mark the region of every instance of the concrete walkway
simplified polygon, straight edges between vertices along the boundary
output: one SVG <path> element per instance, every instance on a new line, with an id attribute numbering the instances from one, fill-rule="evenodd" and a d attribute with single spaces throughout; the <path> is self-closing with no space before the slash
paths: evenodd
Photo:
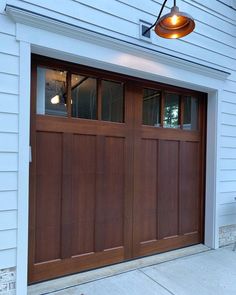
<path id="1" fill-rule="evenodd" d="M 236 295 L 236 252 L 232 252 L 232 247 L 227 247 L 217 250 L 213 250 L 193 255 L 148 267 L 142 268 L 106 278 L 101 279 L 88 283 L 69 288 L 49 294 L 58 295 L 68 294 L 73 295 Z"/>

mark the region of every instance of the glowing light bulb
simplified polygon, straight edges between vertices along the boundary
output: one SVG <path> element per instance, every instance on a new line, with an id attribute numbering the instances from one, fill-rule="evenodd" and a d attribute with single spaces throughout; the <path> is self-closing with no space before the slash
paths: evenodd
<path id="1" fill-rule="evenodd" d="M 174 26 L 175 25 L 178 23 L 178 16 L 177 15 L 173 15 L 171 18 L 171 22 Z"/>
<path id="2" fill-rule="evenodd" d="M 169 37 L 172 39 L 177 39 L 179 37 L 178 34 L 173 34 Z"/>
<path id="3" fill-rule="evenodd" d="M 55 96 L 51 98 L 51 103 L 54 104 L 59 104 L 60 100 L 60 96 L 59 95 L 55 95 Z"/>

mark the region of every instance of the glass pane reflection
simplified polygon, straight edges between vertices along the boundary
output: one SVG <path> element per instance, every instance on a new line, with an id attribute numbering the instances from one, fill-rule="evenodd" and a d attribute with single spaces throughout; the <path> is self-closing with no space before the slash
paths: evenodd
<path id="1" fill-rule="evenodd" d="M 66 81 L 66 77 L 67 73 L 66 71 L 62 71 L 37 67 L 37 100 L 36 113 L 39 114 L 45 115 L 63 116 L 67 116 L 66 97 L 66 88 L 67 90 Z"/>
<path id="2" fill-rule="evenodd" d="M 194 97 L 189 96 L 185 96 L 187 97 L 184 97 L 184 116 L 183 129 L 188 130 L 198 130 L 198 112 L 199 106 L 198 99 Z"/>
<path id="3" fill-rule="evenodd" d="M 85 77 L 87 76 L 76 75 L 72 75 L 71 87 L 72 87 L 71 91 L 72 95 L 72 103 L 71 107 L 72 113 L 72 117 L 88 119 L 96 119 L 97 117 L 97 82 L 95 78 Z"/>
<path id="4" fill-rule="evenodd" d="M 102 89 L 102 120 L 106 121 L 119 122 L 124 122 L 124 96 L 123 83 L 121 83 L 110 81 L 103 80 L 101 85 Z"/>
<path id="5" fill-rule="evenodd" d="M 143 120 L 143 124 L 145 125 L 149 125 L 159 127 L 160 125 L 160 102 L 161 92 L 157 90 L 151 89 L 144 89 L 143 94 L 143 116 L 142 114 Z"/>
<path id="6" fill-rule="evenodd" d="M 164 110 L 164 121 L 163 123 L 165 128 L 178 128 L 180 127 L 179 122 L 179 112 L 180 96 L 177 94 L 169 93 L 165 95 Z"/>

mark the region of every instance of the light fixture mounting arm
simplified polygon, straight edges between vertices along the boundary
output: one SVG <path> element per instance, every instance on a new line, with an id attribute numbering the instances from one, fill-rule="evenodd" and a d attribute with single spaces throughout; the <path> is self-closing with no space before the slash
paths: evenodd
<path id="1" fill-rule="evenodd" d="M 163 3 L 158 16 L 154 24 L 144 31 L 143 35 L 145 36 L 148 31 L 150 31 L 154 26 L 155 28 L 155 26 L 160 18 L 164 8 L 167 1 L 168 0 L 165 0 Z M 176 0 L 174 0 L 174 6 L 176 6 Z"/>

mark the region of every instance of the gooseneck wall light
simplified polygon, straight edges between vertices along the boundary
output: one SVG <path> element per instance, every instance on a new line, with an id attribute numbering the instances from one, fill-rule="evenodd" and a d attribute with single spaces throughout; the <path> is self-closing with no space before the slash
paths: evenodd
<path id="1" fill-rule="evenodd" d="M 174 5 L 171 9 L 171 12 L 161 17 L 161 15 L 167 1 L 168 0 L 165 0 L 162 6 L 159 14 L 155 23 L 144 32 L 143 35 L 144 35 L 154 27 L 155 27 L 154 30 L 157 35 L 164 38 L 175 39 L 183 37 L 187 35 L 193 31 L 195 27 L 195 23 L 194 20 L 189 14 L 179 11 L 179 9 L 176 5 L 176 0 L 174 0 Z"/>

